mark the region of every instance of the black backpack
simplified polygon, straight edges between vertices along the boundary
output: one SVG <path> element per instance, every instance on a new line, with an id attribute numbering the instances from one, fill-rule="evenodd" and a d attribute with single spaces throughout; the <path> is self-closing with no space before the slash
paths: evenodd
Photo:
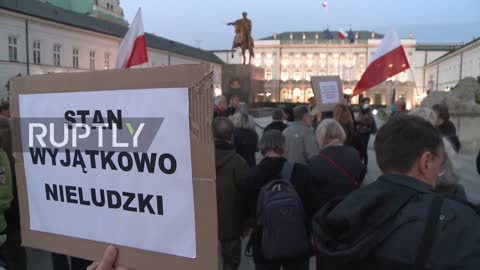
<path id="1" fill-rule="evenodd" d="M 261 247 L 264 258 L 272 260 L 294 258 L 302 255 L 309 251 L 310 247 L 309 236 L 306 226 L 307 219 L 302 201 L 291 182 L 291 178 L 293 170 L 294 164 L 288 161 L 286 161 L 280 174 L 280 178 L 270 182 L 263 187 L 260 192 L 257 207 L 257 224 L 262 231 Z"/>

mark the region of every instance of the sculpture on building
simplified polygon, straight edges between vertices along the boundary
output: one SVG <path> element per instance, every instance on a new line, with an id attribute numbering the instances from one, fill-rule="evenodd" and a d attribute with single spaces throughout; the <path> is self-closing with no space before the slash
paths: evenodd
<path id="1" fill-rule="evenodd" d="M 243 11 L 243 18 L 227 24 L 235 26 L 235 37 L 233 43 L 232 50 L 237 48 L 241 48 L 243 57 L 243 64 L 246 64 L 246 50 L 250 51 L 249 52 L 249 64 L 254 54 L 253 47 L 254 49 L 254 43 L 253 39 L 251 35 L 252 27 L 252 22 L 247 17 L 247 13 Z M 234 53 L 232 51 L 232 58 L 234 57 Z"/>

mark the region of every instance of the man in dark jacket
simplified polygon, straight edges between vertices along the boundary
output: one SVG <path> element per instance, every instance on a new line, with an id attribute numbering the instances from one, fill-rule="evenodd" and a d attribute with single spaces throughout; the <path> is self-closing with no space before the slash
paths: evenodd
<path id="1" fill-rule="evenodd" d="M 282 109 L 275 109 L 272 113 L 272 120 L 273 120 L 270 124 L 265 127 L 264 132 L 266 132 L 269 130 L 273 130 L 271 129 L 282 131 L 289 126 L 283 122 L 284 118 L 284 114 L 285 115 Z"/>
<path id="2" fill-rule="evenodd" d="M 437 122 L 436 127 L 440 130 L 441 134 L 447 138 L 452 144 L 456 152 L 460 152 L 461 145 L 457 133 L 456 128 L 450 119 L 448 107 L 442 104 L 435 104 L 432 109 L 434 110 L 437 115 Z"/>
<path id="3" fill-rule="evenodd" d="M 242 175 L 248 170 L 247 164 L 243 158 L 236 153 L 234 145 L 232 144 L 233 134 L 233 123 L 228 119 L 224 117 L 218 117 L 213 120 L 213 128 L 212 128 L 215 144 L 216 174 L 217 211 L 218 215 L 218 236 L 220 241 L 223 264 L 223 269 L 230 270 L 238 269 L 241 258 L 241 234 L 242 230 L 238 213 L 239 213 L 236 203 L 237 183 Z"/>
<path id="4" fill-rule="evenodd" d="M 280 178 L 280 173 L 284 165 L 288 161 L 284 157 L 286 145 L 285 139 L 281 132 L 276 130 L 271 130 L 263 134 L 260 143 L 260 148 L 264 159 L 255 167 L 249 170 L 246 176 L 242 178 L 238 188 L 239 204 L 243 206 L 243 216 L 245 220 L 249 220 L 254 229 L 251 238 L 253 257 L 256 266 L 256 270 L 280 270 L 281 265 L 286 270 L 308 270 L 310 253 L 309 251 L 302 255 L 294 258 L 285 258 L 285 260 L 275 261 L 269 260 L 264 257 L 261 246 L 262 230 L 256 225 L 255 216 L 256 218 L 257 203 L 261 188 L 268 183 L 272 181 Z M 294 166 L 291 181 L 301 200 L 307 215 L 307 219 L 311 221 L 312 211 L 312 177 L 307 167 L 297 163 Z"/>
<path id="5" fill-rule="evenodd" d="M 375 182 L 351 194 L 341 202 L 328 202 L 314 217 L 313 228 L 322 257 L 323 269 L 334 269 L 338 270 L 351 269 L 433 269 L 452 270 L 456 269 L 477 270 L 480 264 L 480 218 L 474 209 L 462 203 L 436 195 L 433 189 L 445 158 L 442 137 L 436 128 L 428 122 L 415 116 L 406 116 L 394 117 L 382 127 L 376 136 L 375 147 L 378 164 L 384 174 Z"/>

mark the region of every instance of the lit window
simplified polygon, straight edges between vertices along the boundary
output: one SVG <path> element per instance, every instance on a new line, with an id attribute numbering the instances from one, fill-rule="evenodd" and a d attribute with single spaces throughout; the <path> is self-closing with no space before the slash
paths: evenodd
<path id="1" fill-rule="evenodd" d="M 300 54 L 296 54 L 295 57 L 296 58 L 300 58 L 301 55 Z"/>
<path id="2" fill-rule="evenodd" d="M 104 61 L 105 59 L 104 67 L 105 69 L 109 69 L 110 67 L 110 54 L 109 52 L 105 52 L 105 56 Z"/>
<path id="3" fill-rule="evenodd" d="M 267 53 L 269 54 L 266 54 L 266 58 L 271 59 L 272 58 L 272 54 L 271 53 Z"/>
<path id="4" fill-rule="evenodd" d="M 304 102 L 304 90 L 303 92 L 300 88 L 296 88 L 293 90 L 292 97 L 292 101 L 297 103 Z"/>
<path id="5" fill-rule="evenodd" d="M 288 76 L 288 70 L 286 69 L 282 69 L 281 76 L 281 80 L 283 81 L 287 81 L 289 79 Z"/>
<path id="6" fill-rule="evenodd" d="M 79 49 L 74 48 L 72 52 L 73 57 L 72 62 L 72 64 L 74 68 L 78 68 L 79 66 Z"/>
<path id="7" fill-rule="evenodd" d="M 9 49 L 9 61 L 18 61 L 18 37 L 13 35 L 9 35 L 8 39 Z"/>
<path id="8" fill-rule="evenodd" d="M 362 69 L 358 72 L 357 76 L 357 80 L 360 80 L 365 70 L 362 70 Z"/>
<path id="9" fill-rule="evenodd" d="M 269 81 L 272 80 L 272 69 L 266 69 L 265 74 L 265 80 Z"/>
<path id="10" fill-rule="evenodd" d="M 56 66 L 60 66 L 60 57 L 61 45 L 57 44 L 54 44 L 53 51 L 54 61 L 54 65 Z"/>
<path id="11" fill-rule="evenodd" d="M 282 102 L 291 102 L 292 100 L 292 90 L 285 88 L 284 87 L 281 91 L 280 100 Z"/>
<path id="12" fill-rule="evenodd" d="M 313 76 L 313 70 L 311 69 L 307 69 L 306 72 L 306 80 L 310 81 L 311 80 L 311 76 Z"/>
<path id="13" fill-rule="evenodd" d="M 329 71 L 330 74 L 328 74 L 334 76 L 339 75 L 339 73 L 338 68 L 334 67 L 336 68 L 330 68 Z"/>
<path id="14" fill-rule="evenodd" d="M 34 41 L 33 44 L 33 60 L 34 64 L 40 64 L 41 62 L 41 46 L 39 41 Z"/>
<path id="15" fill-rule="evenodd" d="M 408 78 L 408 77 L 407 73 L 404 71 L 402 72 L 401 72 L 399 76 L 399 80 L 402 82 L 406 82 Z"/>
<path id="16" fill-rule="evenodd" d="M 95 53 L 96 55 L 95 51 L 91 50 L 90 53 L 90 68 L 91 70 L 95 70 Z"/>
<path id="17" fill-rule="evenodd" d="M 313 54 L 307 54 L 307 58 L 311 58 L 309 59 L 313 58 Z"/>
<path id="18" fill-rule="evenodd" d="M 289 60 L 287 59 L 282 59 L 282 66 L 284 67 L 288 66 L 289 62 Z"/>
<path id="19" fill-rule="evenodd" d="M 305 98 L 307 103 L 308 101 L 308 99 L 315 96 L 314 95 L 312 88 L 307 88 L 305 91 Z"/>
<path id="20" fill-rule="evenodd" d="M 293 78 L 294 77 L 293 79 L 297 81 L 299 81 L 301 78 L 301 73 L 300 69 L 296 69 L 294 70 L 294 74 Z"/>

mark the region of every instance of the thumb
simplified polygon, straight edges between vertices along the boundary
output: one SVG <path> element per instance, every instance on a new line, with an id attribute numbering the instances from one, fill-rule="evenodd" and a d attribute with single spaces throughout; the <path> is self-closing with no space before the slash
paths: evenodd
<path id="1" fill-rule="evenodd" d="M 102 259 L 99 265 L 96 270 L 112 270 L 116 261 L 118 253 L 118 252 L 117 248 L 111 245 L 107 247 L 105 251 Z"/>

